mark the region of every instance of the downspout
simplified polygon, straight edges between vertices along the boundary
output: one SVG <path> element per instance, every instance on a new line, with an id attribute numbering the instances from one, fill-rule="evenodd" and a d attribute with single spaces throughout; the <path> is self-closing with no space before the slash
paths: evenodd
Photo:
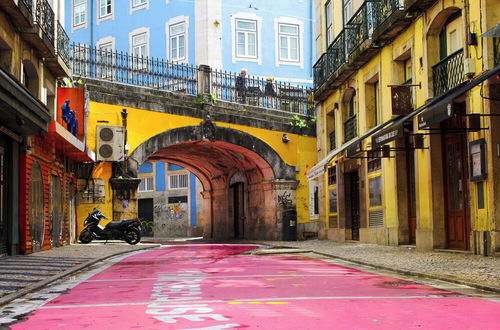
<path id="1" fill-rule="evenodd" d="M 90 13 L 89 17 L 90 29 L 90 47 L 92 48 L 94 44 L 94 23 L 93 19 L 94 15 L 94 8 L 93 3 L 94 5 L 94 0 L 90 0 Z"/>
<path id="2" fill-rule="evenodd" d="M 464 52 L 464 59 L 468 59 L 470 54 L 469 51 L 469 36 L 470 32 L 469 17 L 469 0 L 464 0 L 464 17 L 465 37 L 465 44 L 463 48 Z"/>

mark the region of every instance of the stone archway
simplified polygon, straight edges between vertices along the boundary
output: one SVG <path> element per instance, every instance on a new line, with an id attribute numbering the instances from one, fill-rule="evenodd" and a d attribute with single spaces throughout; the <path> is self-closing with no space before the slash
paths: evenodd
<path id="1" fill-rule="evenodd" d="M 229 205 L 229 197 L 232 192 L 230 185 L 235 173 L 240 173 L 240 180 L 245 182 L 245 238 L 277 239 L 281 238 L 281 217 L 284 206 L 278 202 L 278 197 L 287 192 L 295 208 L 295 190 L 297 185 L 295 168 L 285 163 L 274 149 L 261 140 L 247 133 L 230 128 L 217 126 L 209 120 L 205 120 L 200 126 L 190 126 L 169 130 L 152 137 L 141 144 L 131 153 L 128 163 L 130 175 L 136 177 L 139 166 L 148 160 L 162 160 L 180 165 L 195 174 L 203 185 L 203 190 L 205 220 L 202 225 L 204 237 L 220 239 L 232 238 L 235 229 Z"/>

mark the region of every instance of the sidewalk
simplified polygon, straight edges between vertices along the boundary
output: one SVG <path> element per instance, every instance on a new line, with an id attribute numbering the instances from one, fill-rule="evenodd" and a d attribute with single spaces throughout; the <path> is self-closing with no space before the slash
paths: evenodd
<path id="1" fill-rule="evenodd" d="M 98 242 L 85 245 L 78 244 L 74 245 L 60 247 L 27 255 L 0 257 L 0 306 L 4 305 L 11 301 L 28 293 L 36 290 L 62 277 L 72 274 L 104 259 L 121 254 L 134 251 L 153 248 L 160 245 L 144 243 L 146 244 L 130 245 L 126 243 L 120 243 L 110 242 L 106 244 Z"/>
<path id="2" fill-rule="evenodd" d="M 432 251 L 419 250 L 410 246 L 385 246 L 353 242 L 345 243 L 339 243 L 323 240 L 289 241 L 263 241 L 253 240 L 250 242 L 275 247 L 283 247 L 296 248 L 357 263 L 376 267 L 397 272 L 405 275 L 420 276 L 462 284 L 477 288 L 500 293 L 500 258 L 479 256 L 464 252 L 459 252 L 446 250 Z"/>

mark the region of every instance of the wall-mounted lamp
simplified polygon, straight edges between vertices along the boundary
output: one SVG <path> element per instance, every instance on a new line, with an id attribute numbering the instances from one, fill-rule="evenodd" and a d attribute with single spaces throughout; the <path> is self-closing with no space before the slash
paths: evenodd
<path id="1" fill-rule="evenodd" d="M 290 140 L 285 132 L 282 136 L 282 142 L 284 143 L 288 143 Z"/>

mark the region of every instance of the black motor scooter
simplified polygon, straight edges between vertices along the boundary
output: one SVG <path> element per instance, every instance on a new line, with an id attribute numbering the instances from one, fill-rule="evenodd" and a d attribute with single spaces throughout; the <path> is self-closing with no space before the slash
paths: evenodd
<path id="1" fill-rule="evenodd" d="M 95 239 L 102 240 L 109 240 L 113 239 L 118 240 L 123 240 L 132 245 L 139 243 L 141 239 L 141 224 L 140 219 L 136 218 L 136 219 L 109 222 L 104 228 L 98 224 L 103 219 L 107 219 L 97 207 L 91 212 L 90 212 L 84 223 L 85 228 L 81 232 L 79 236 L 80 243 L 87 244 Z"/>

